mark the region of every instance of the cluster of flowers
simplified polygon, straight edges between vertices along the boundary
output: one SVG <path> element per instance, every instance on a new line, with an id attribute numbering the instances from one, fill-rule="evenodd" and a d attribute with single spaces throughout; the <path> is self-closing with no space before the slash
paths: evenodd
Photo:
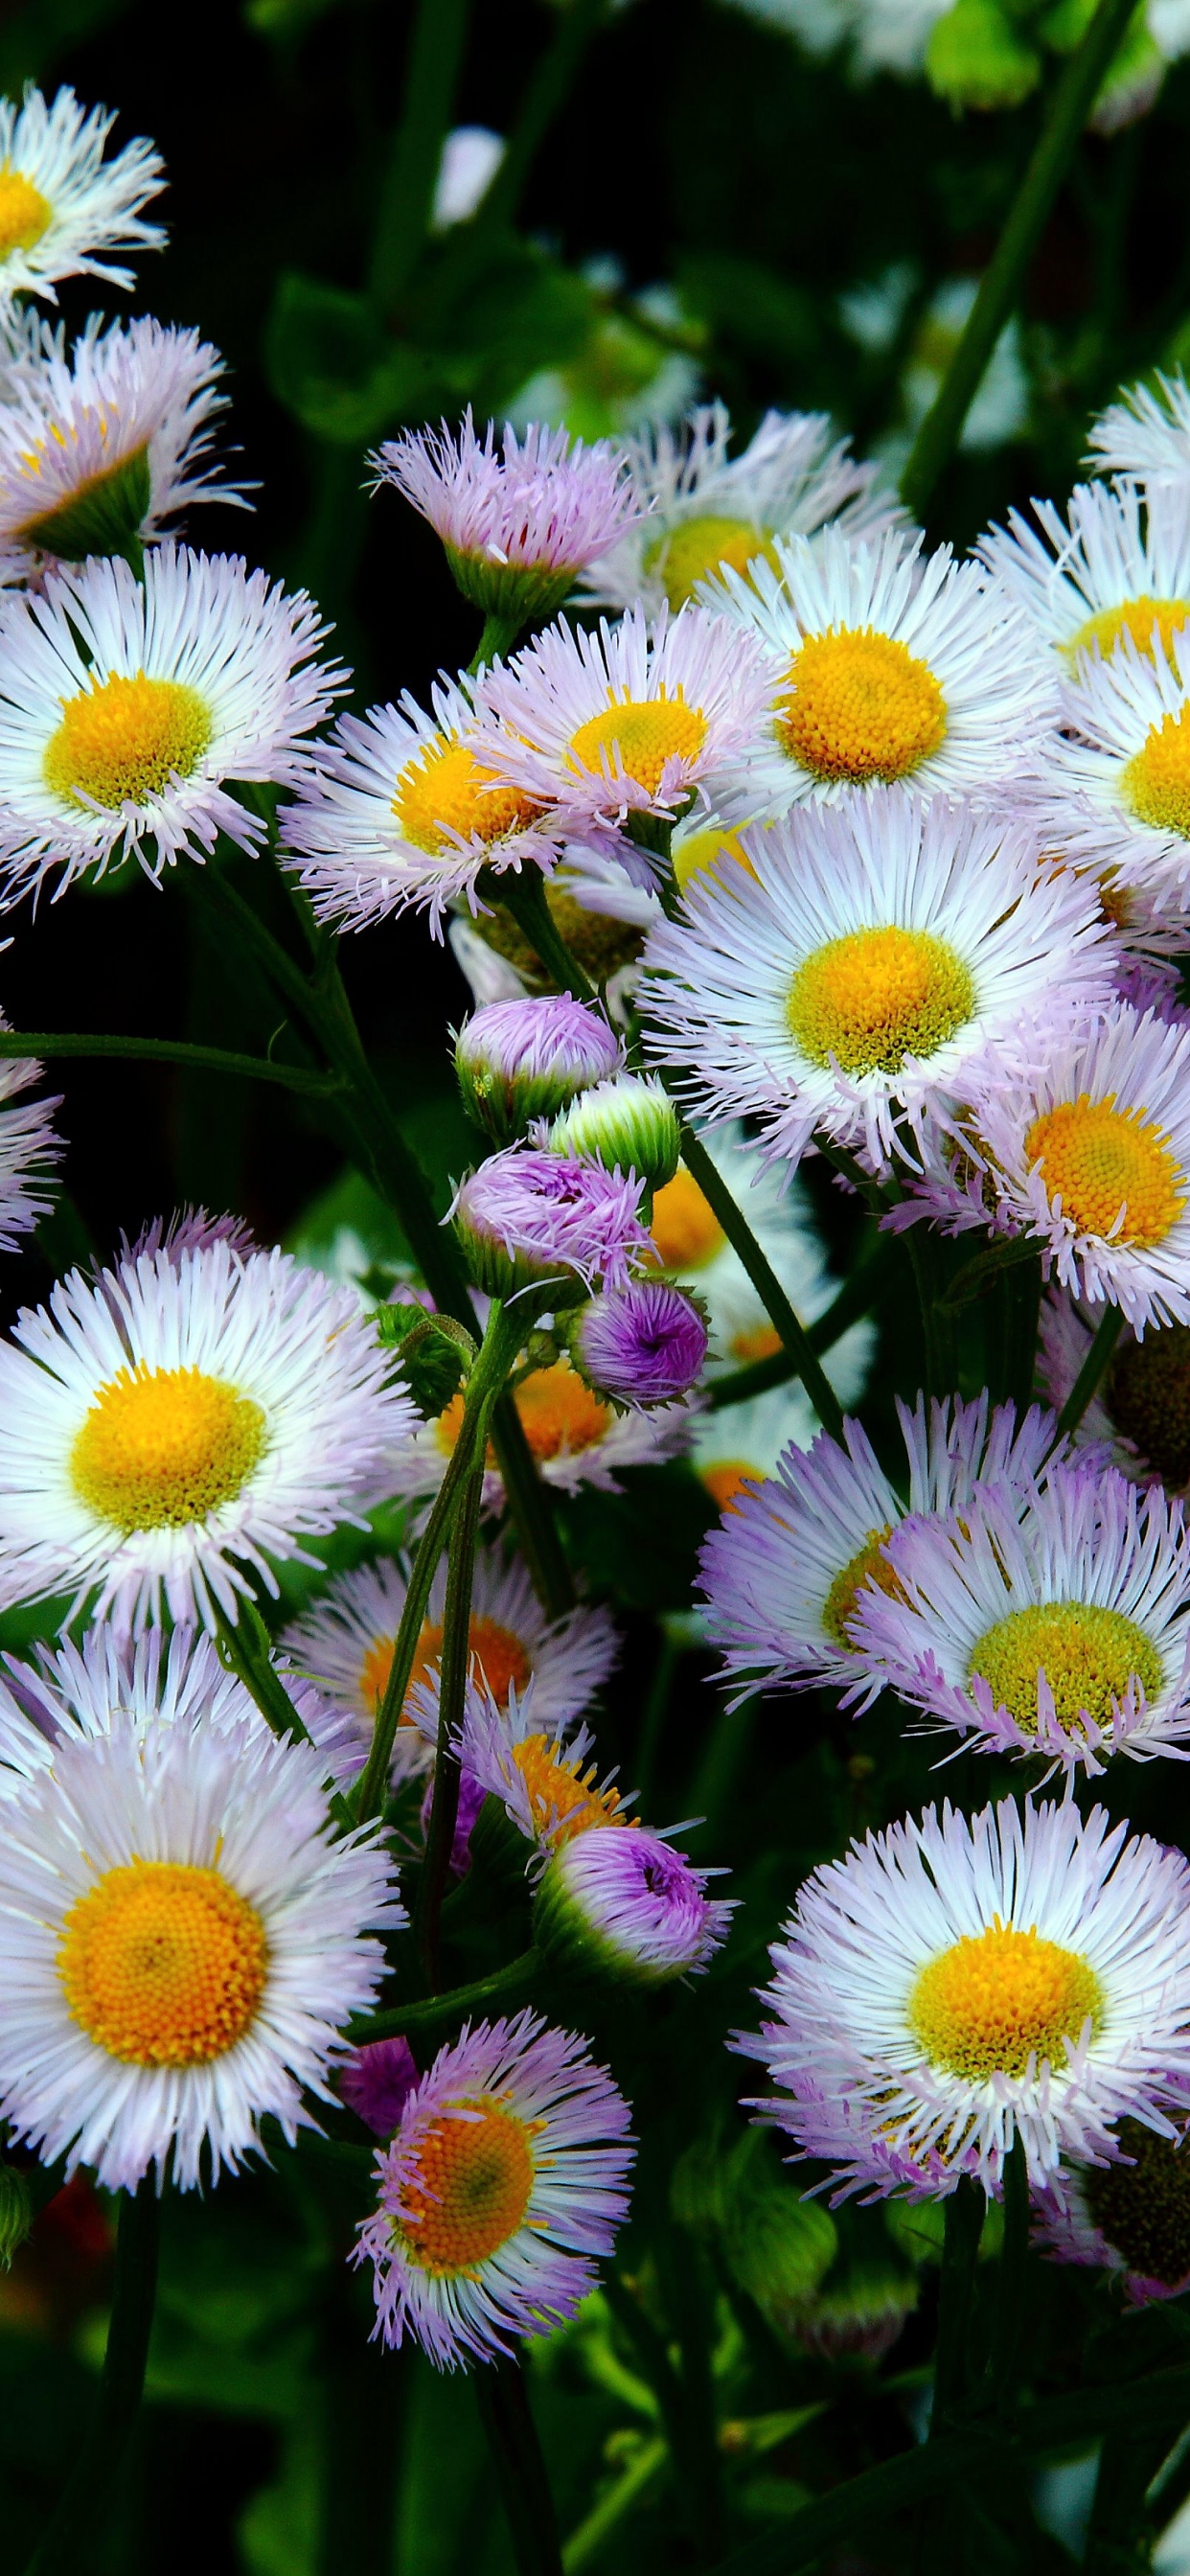
<path id="1" fill-rule="evenodd" d="M 771 416 L 734 461 L 722 413 L 623 452 L 539 434 L 405 436 L 376 465 L 439 529 L 455 578 L 488 620 L 475 672 L 319 734 L 345 684 L 311 602 L 162 534 L 182 506 L 227 489 L 211 457 L 221 362 L 186 334 L 91 324 L 71 351 L 16 301 L 136 240 L 159 167 L 143 144 L 105 162 L 106 125 L 65 95 L 12 117 L 0 186 L 8 349 L 0 395 L 0 855 L 5 901 L 134 859 L 147 870 L 265 844 L 277 791 L 283 859 L 323 919 L 346 929 L 412 909 L 457 938 L 480 1005 L 456 1039 L 460 1086 L 492 1151 L 457 1191 L 454 1233 L 493 1315 L 523 1317 L 512 1395 L 546 1483 L 613 1482 L 617 1465 L 689 1447 L 724 1517 L 705 1550 L 706 1631 L 748 1682 L 831 1682 L 854 1702 L 891 1686 L 931 1725 L 1066 1774 L 1184 1745 L 1190 1549 L 1181 1512 L 1190 1336 L 1190 1038 L 1176 961 L 1190 949 L 1190 399 L 1135 395 L 1095 427 L 1100 479 L 956 560 L 924 543 L 818 418 Z M 628 2106 L 580 2041 L 529 2016 L 468 2031 L 420 2074 L 406 2044 L 360 2033 L 404 1919 L 389 1838 L 351 1806 L 393 1668 L 412 1569 L 388 1559 L 331 1583 L 280 1641 L 294 1725 L 276 1738 L 212 1640 L 309 1540 L 398 1493 L 419 1509 L 440 1489 L 466 1417 L 463 1390 L 431 1409 L 359 1293 L 200 1215 L 147 1233 L 96 1276 L 70 1275 L 0 1350 L 0 1604 L 59 1597 L 82 1639 L 9 1668 L 0 1709 L 0 2113 L 13 2135 L 127 2190 L 149 2171 L 192 2185 L 340 2095 L 385 2138 L 360 2253 L 375 2264 L 380 2327 L 450 2365 L 570 2315 L 626 2206 Z M 1066 1800 L 909 1822 L 810 1879 L 778 1953 L 760 2055 L 780 2090 L 765 2109 L 846 2188 L 944 2194 L 971 2173 L 993 2191 L 1018 2140 L 1053 2244 L 1128 2269 L 1121 2173 L 1167 2181 L 1190 2092 L 1187 1862 Z M 750 1420 L 715 1438 L 716 1374 L 775 1356 L 781 1340 L 752 1281 L 768 1270 L 810 1323 L 831 1294 L 790 1174 L 811 1150 L 839 1161 L 888 1226 L 978 1231 L 991 1262 L 1030 1250 L 1046 1268 L 1045 1391 L 1064 1410 L 1103 1308 L 1124 1337 L 1087 1418 L 950 1401 L 903 1410 L 905 1476 L 887 1474 L 856 1423 L 812 1443 L 804 1398 L 779 1399 L 785 1448 Z M 537 1938 L 562 1963 L 654 1982 L 702 1967 L 726 1934 L 728 1907 L 598 1770 L 584 1717 L 615 1656 L 611 1621 L 586 1606 L 549 1621 L 497 1535 L 481 1551 L 471 1611 L 456 1866 L 490 1800 L 528 1845 Z M 446 1599 L 437 1576 L 396 1729 L 393 1790 L 430 1776 Z M 36 1221 L 55 1144 L 44 1109 L 3 1113 L 3 1239 Z M 597 1003 L 542 991 L 562 929 L 597 963 Z M 864 1328 L 835 1343 L 837 1392 L 860 1391 Z"/>

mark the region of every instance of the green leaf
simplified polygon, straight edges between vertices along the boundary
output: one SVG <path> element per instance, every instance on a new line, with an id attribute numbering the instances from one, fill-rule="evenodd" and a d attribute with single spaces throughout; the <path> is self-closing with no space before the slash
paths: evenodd
<path id="1" fill-rule="evenodd" d="M 307 429 L 331 444 L 364 445 L 403 418 L 420 419 L 440 406 L 445 396 L 439 377 L 421 351 L 388 335 L 363 298 L 291 271 L 280 278 L 265 335 L 265 361 L 273 392 Z"/>

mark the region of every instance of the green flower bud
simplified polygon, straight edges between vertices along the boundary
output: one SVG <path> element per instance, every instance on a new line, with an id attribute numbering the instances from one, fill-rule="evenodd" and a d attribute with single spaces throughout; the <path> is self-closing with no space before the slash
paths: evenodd
<path id="1" fill-rule="evenodd" d="M 400 1304 L 380 1306 L 373 1318 L 380 1343 L 400 1354 L 398 1374 L 425 1421 L 437 1420 L 458 1389 L 474 1347 L 469 1335 L 450 1317 L 428 1313 L 419 1303 Z"/>
<path id="2" fill-rule="evenodd" d="M 600 1163 L 607 1169 L 633 1170 L 652 1193 L 674 1177 L 680 1158 L 680 1127 L 677 1111 L 657 1077 L 626 1074 L 601 1082 L 581 1095 L 553 1122 L 548 1135 L 549 1151 Z"/>
<path id="3" fill-rule="evenodd" d="M 1039 83 L 1042 59 L 1036 47 L 1021 38 L 994 0 L 957 0 L 957 5 L 934 25 L 926 51 L 926 70 L 933 89 L 956 105 L 988 110 L 1018 106 Z"/>

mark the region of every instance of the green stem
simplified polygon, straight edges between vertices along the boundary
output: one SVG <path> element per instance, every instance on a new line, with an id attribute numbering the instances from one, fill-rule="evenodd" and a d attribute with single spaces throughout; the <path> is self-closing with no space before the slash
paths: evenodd
<path id="1" fill-rule="evenodd" d="M 682 1155 L 688 1171 L 698 1185 L 741 1262 L 775 1328 L 792 1365 L 790 1374 L 799 1378 L 824 1427 L 838 1440 L 843 1437 L 843 1412 L 805 1331 L 769 1262 L 705 1146 L 690 1128 L 683 1126 Z"/>
<path id="2" fill-rule="evenodd" d="M 546 1487 L 538 1471 L 511 1393 L 501 1392 L 492 1414 L 491 1438 L 519 1542 L 537 1594 L 551 1619 L 559 1618 L 575 1606 L 575 1589 Z"/>
<path id="3" fill-rule="evenodd" d="M 1029 2187 L 1024 2142 L 1017 2134 L 1003 2168 L 1003 2207 L 1004 2227 L 989 2372 L 990 2394 L 998 2412 L 1007 2412 L 1014 2398 L 1024 2320 L 1024 2299 L 1029 2243 Z"/>
<path id="4" fill-rule="evenodd" d="M 643 2439 L 636 2455 L 622 2471 L 617 2480 L 573 2532 L 562 2548 L 563 2576 L 579 2576 L 602 2551 L 606 2541 L 629 2514 L 665 2466 L 668 2454 L 664 2438 Z"/>
<path id="5" fill-rule="evenodd" d="M 945 1398 L 954 1392 L 957 1380 L 954 1316 L 939 1297 L 937 1279 L 937 1244 L 922 1227 L 908 1227 L 903 1238 L 914 1279 L 922 1321 L 925 1391 L 928 1397 Z"/>
<path id="6" fill-rule="evenodd" d="M 571 0 L 559 17 L 552 40 L 539 59 L 528 83 L 520 113 L 501 163 L 476 213 L 476 226 L 487 230 L 512 224 L 532 163 L 549 127 L 570 92 L 585 50 L 607 8 L 607 0 Z"/>
<path id="7" fill-rule="evenodd" d="M 963 2397 L 966 2385 L 968 2336 L 975 2268 L 985 2213 L 985 2200 L 981 2187 L 964 2176 L 946 2202 L 944 2238 L 939 2290 L 939 2309 L 929 2438 L 946 2429 L 947 2420 Z"/>
<path id="8" fill-rule="evenodd" d="M 541 1953 L 533 1946 L 498 1970 L 462 1986 L 363 2018 L 348 2024 L 347 2035 L 353 2046 L 365 2045 L 382 2038 L 429 2031 L 444 2023 L 486 2010 L 490 2003 L 502 2003 L 534 1985 L 542 1967 Z"/>
<path id="9" fill-rule="evenodd" d="M 892 1248 L 889 1237 L 873 1233 L 831 1304 L 806 1330 L 809 1343 L 817 1355 L 833 1347 L 853 1323 L 867 1314 L 878 1296 L 888 1269 Z M 712 1411 L 743 1402 L 787 1381 L 795 1373 L 788 1353 L 783 1350 L 764 1359 L 750 1363 L 712 1382 L 707 1391 L 707 1405 Z"/>
<path id="10" fill-rule="evenodd" d="M 528 867 L 517 875 L 510 871 L 499 879 L 498 895 L 559 991 L 568 991 L 578 1000 L 589 1002 L 598 999 L 597 990 L 559 932 L 550 912 L 542 877 L 537 867 Z"/>
<path id="11" fill-rule="evenodd" d="M 221 1662 L 240 1679 L 273 1733 L 280 1739 L 309 1743 L 312 1739 L 276 1668 L 269 1634 L 253 1601 L 242 1598 L 237 1623 L 230 1620 L 220 1604 L 216 1603 L 217 1644 Z M 337 1791 L 330 1796 L 330 1807 L 341 1832 L 351 1830 L 355 1820 L 347 1802 Z"/>
<path id="12" fill-rule="evenodd" d="M 474 2371 L 473 2382 L 509 2528 L 518 2576 L 563 2576 L 556 2514 L 545 2460 L 531 2408 L 522 2364 L 518 2355 L 504 2354 Z"/>
<path id="13" fill-rule="evenodd" d="M 372 1742 L 365 1767 L 354 1793 L 353 1804 L 359 1820 L 380 1814 L 385 1806 L 393 1747 L 412 1673 L 437 1563 L 448 1540 L 472 1456 L 470 1439 L 461 1431 L 413 1559 L 406 1596 L 385 1689 L 376 1712 Z"/>
<path id="14" fill-rule="evenodd" d="M 115 2285 L 97 2406 L 50 2524 L 28 2562 L 26 2576 L 75 2576 L 88 2555 L 136 2423 L 141 2401 L 156 2292 L 160 2205 L 153 2176 L 147 2176 L 134 2192 L 122 2197 L 117 2236 Z"/>
<path id="15" fill-rule="evenodd" d="M 1105 1309 L 1086 1357 L 1058 1418 L 1057 1438 L 1068 1437 L 1077 1429 L 1110 1364 L 1124 1324 L 1123 1310 L 1119 1307 L 1109 1305 Z"/>
<path id="16" fill-rule="evenodd" d="M 25 1032 L 0 1031 L 0 1060 L 27 1056 L 48 1060 L 76 1057 L 123 1059 L 168 1063 L 276 1084 L 313 1097 L 334 1098 L 342 1088 L 336 1077 L 262 1058 L 184 1041 L 116 1035 L 52 1031 Z"/>
<path id="17" fill-rule="evenodd" d="M 955 451 L 967 415 L 1003 329 L 1017 303 L 1027 267 L 1049 215 L 1086 119 L 1133 11 L 1135 0 L 1100 0 L 1094 16 L 1057 83 L 1047 117 L 934 404 L 919 429 L 902 476 L 901 497 L 914 516 L 921 518 L 939 479 Z"/>
<path id="18" fill-rule="evenodd" d="M 416 266 L 429 231 L 435 189 L 463 56 L 470 0 L 419 0 L 412 32 L 401 114 L 379 203 L 368 284 L 371 299 L 380 311 L 392 315 Z"/>
<path id="19" fill-rule="evenodd" d="M 503 615 L 493 611 L 486 615 L 478 646 L 468 668 L 468 674 L 473 677 L 497 659 L 507 654 L 515 643 L 524 622 L 523 617 Z M 530 872 L 536 876 L 538 872 L 534 867 Z M 503 899 L 507 899 L 502 887 Z"/>
<path id="20" fill-rule="evenodd" d="M 460 1742 L 471 1656 L 470 1615 L 483 1486 L 484 1458 L 482 1440 L 477 1459 L 470 1467 L 463 1486 L 449 1541 L 439 1685 L 438 1727 L 430 1811 L 423 1864 L 419 1876 L 414 1918 L 415 1942 L 419 1963 L 432 1993 L 439 1987 L 439 1920 L 449 1874 L 458 1810 L 461 1769 Z"/>

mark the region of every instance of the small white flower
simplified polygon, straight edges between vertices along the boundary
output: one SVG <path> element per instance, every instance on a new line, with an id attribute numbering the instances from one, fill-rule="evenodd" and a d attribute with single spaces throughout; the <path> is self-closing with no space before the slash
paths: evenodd
<path id="1" fill-rule="evenodd" d="M 116 119 L 113 112 L 99 106 L 86 111 L 69 88 L 60 89 L 51 102 L 28 84 L 21 104 L 0 98 L 0 294 L 34 294 L 56 302 L 56 282 L 85 273 L 127 289 L 134 283 L 131 270 L 110 262 L 111 251 L 158 249 L 166 238 L 161 228 L 142 220 L 140 209 L 161 190 L 163 161 L 148 140 L 138 137 L 105 161 L 103 151 Z"/>
<path id="2" fill-rule="evenodd" d="M 1088 461 L 1097 473 L 1133 478 L 1145 488 L 1190 482 L 1190 390 L 1180 372 L 1172 375 L 1158 373 L 1155 387 L 1139 382 L 1094 420 L 1090 431 Z"/>
<path id="3" fill-rule="evenodd" d="M 1006 530 L 994 527 L 978 546 L 978 556 L 1027 616 L 1041 640 L 1059 651 L 1077 682 L 1080 653 L 1110 655 L 1121 635 L 1129 635 L 1139 651 L 1150 654 L 1167 650 L 1170 635 L 1190 622 L 1190 462 L 1182 486 L 1154 490 L 1146 502 L 1135 485 L 1079 485 L 1072 492 L 1067 518 L 1047 499 L 1031 503 L 1035 527 L 1013 510 Z"/>
<path id="4" fill-rule="evenodd" d="M 1077 678 L 1064 681 L 1061 694 L 1062 728 L 1039 761 L 1025 748 L 1017 796 L 1043 844 L 1077 866 L 1105 874 L 1113 889 L 1136 890 L 1149 905 L 1174 916 L 1187 911 L 1190 900 L 1190 628 L 1172 626 L 1160 653 L 1138 650 L 1130 632 L 1123 630 L 1110 657 L 1082 655 Z"/>
<path id="5" fill-rule="evenodd" d="M 10 1251 L 54 1205 L 52 1171 L 63 1150 L 51 1123 L 51 1112 L 61 1105 L 60 1097 L 20 1103 L 17 1096 L 42 1078 L 43 1067 L 31 1059 L 6 1058 L 0 1061 L 0 1252 Z M 0 1030 L 10 1025 L 0 1011 Z"/>

